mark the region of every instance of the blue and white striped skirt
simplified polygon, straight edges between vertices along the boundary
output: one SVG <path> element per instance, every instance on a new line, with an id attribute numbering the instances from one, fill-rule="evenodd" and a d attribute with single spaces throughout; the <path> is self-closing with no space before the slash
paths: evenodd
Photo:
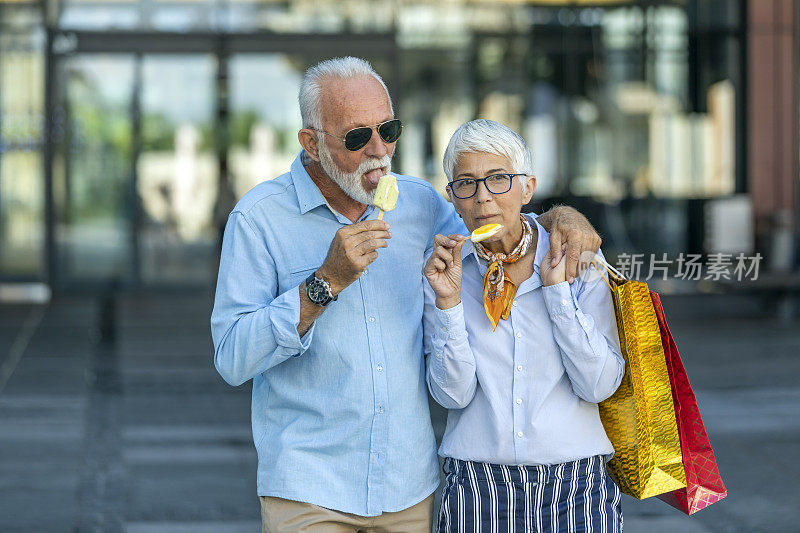
<path id="1" fill-rule="evenodd" d="M 442 494 L 442 501 L 436 528 L 437 533 L 539 533 L 550 532 L 622 533 L 623 529 L 620 492 L 616 484 L 607 476 L 602 455 L 558 465 L 512 466 L 466 461 L 449 458 L 445 461 L 446 484 Z"/>

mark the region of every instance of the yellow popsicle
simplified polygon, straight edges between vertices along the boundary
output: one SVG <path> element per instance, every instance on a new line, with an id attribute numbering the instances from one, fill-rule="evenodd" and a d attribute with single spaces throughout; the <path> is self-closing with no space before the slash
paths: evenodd
<path id="1" fill-rule="evenodd" d="M 484 240 L 496 234 L 503 228 L 503 224 L 488 224 L 480 227 L 474 230 L 471 235 L 470 238 L 473 243 L 476 243 Z"/>
<path id="2" fill-rule="evenodd" d="M 374 195 L 373 204 L 380 209 L 378 219 L 382 219 L 385 211 L 393 210 L 396 206 L 399 194 L 396 178 L 391 175 L 383 175 L 380 179 Z"/>

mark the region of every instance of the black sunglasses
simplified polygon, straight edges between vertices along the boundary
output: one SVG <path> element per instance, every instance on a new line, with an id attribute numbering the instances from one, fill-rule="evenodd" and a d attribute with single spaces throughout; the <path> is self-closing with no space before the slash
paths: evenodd
<path id="1" fill-rule="evenodd" d="M 320 129 L 310 128 L 335 138 L 343 142 L 346 148 L 350 151 L 356 151 L 362 148 L 368 143 L 372 136 L 373 129 L 377 130 L 378 134 L 383 141 L 387 143 L 393 143 L 397 141 L 402 131 L 402 122 L 398 119 L 392 119 L 376 125 L 359 127 L 350 130 L 345 134 L 344 139 Z"/>

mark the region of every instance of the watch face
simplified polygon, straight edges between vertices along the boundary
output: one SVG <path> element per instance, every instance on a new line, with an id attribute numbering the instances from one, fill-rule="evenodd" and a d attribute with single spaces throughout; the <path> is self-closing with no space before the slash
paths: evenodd
<path id="1" fill-rule="evenodd" d="M 315 303 L 324 301 L 327 295 L 324 287 L 321 283 L 313 282 L 309 285 L 308 290 L 309 298 Z"/>
<path id="2" fill-rule="evenodd" d="M 307 295 L 312 302 L 318 305 L 324 305 L 330 301 L 330 297 L 324 283 L 316 278 L 311 278 L 307 283 Z"/>

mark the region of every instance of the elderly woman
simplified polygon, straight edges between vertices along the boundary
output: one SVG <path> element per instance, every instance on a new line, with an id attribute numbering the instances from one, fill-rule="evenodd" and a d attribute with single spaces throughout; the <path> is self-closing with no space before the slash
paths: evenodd
<path id="1" fill-rule="evenodd" d="M 449 411 L 446 429 L 439 452 L 444 458 L 447 475 L 437 527 L 438 532 L 509 531 L 622 532 L 622 519 L 619 490 L 603 468 L 614 452 L 599 418 L 597 403 L 611 396 L 618 386 L 624 370 L 609 289 L 594 269 L 592 278 L 586 272 L 570 285 L 565 277 L 564 258 L 554 265 L 548 235 L 533 215 L 521 215 L 521 207 L 531 200 L 537 181 L 532 174 L 530 152 L 523 139 L 509 128 L 490 120 L 476 120 L 463 124 L 451 138 L 444 157 L 450 200 L 470 231 L 487 224 L 502 224 L 502 231 L 477 244 L 460 235 L 436 236 L 434 250 L 423 271 L 428 281 L 424 321 L 428 387 L 433 397 Z"/>

